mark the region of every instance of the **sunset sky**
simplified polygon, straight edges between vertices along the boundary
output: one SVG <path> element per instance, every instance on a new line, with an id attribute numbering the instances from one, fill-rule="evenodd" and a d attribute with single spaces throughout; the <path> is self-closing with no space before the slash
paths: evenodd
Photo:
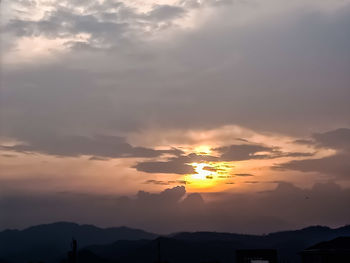
<path id="1" fill-rule="evenodd" d="M 317 225 L 339 226 L 350 223 L 350 86 L 350 0 L 344 0 L 119 0 L 2 0 L 1 5 L 0 171 L 0 230 L 56 221 L 71 221 L 107 226 L 126 225 L 160 233 L 203 230 L 259 233 Z"/>

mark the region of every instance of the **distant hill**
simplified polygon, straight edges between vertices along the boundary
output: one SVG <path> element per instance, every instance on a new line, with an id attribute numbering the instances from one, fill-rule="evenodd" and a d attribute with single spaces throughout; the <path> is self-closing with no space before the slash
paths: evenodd
<path id="1" fill-rule="evenodd" d="M 80 248 L 94 244 L 106 244 L 114 242 L 118 240 L 129 240 L 154 239 L 158 235 L 139 230 L 125 227 L 105 228 L 101 228 L 91 225 L 81 225 L 73 223 L 63 222 L 35 226 L 22 230 L 7 230 L 0 232 L 0 257 L 2 261 L 19 262 L 39 261 L 50 262 L 55 260 L 60 257 L 64 257 L 70 248 L 70 244 L 72 237 L 78 240 Z"/>
<path id="2" fill-rule="evenodd" d="M 0 231 L 0 258 L 7 262 L 19 263 L 33 261 L 43 261 L 49 263 L 54 263 L 65 257 L 70 247 L 71 236 L 78 240 L 79 248 L 78 263 L 114 263 L 119 262 L 131 263 L 135 262 L 154 263 L 157 259 L 159 243 L 160 245 L 161 258 L 171 263 L 210 262 L 235 263 L 235 249 L 257 249 L 270 248 L 278 250 L 279 258 L 288 262 L 300 262 L 299 252 L 308 247 L 320 242 L 330 240 L 342 236 L 350 236 L 350 226 L 333 229 L 326 227 L 316 226 L 294 231 L 286 231 L 273 233 L 266 235 L 247 235 L 228 233 L 206 232 L 184 232 L 161 237 L 141 230 L 137 230 L 124 227 L 103 229 L 89 225 L 80 225 L 72 223 L 57 223 L 32 227 L 21 231 L 15 230 Z"/>
<path id="3" fill-rule="evenodd" d="M 306 249 L 306 250 L 310 251 L 314 251 L 314 250 L 318 251 L 322 250 L 323 251 L 330 251 L 339 250 L 346 251 L 350 251 L 350 237 L 340 237 L 327 241 L 321 242 Z"/>
<path id="4" fill-rule="evenodd" d="M 350 226 L 334 229 L 326 227 L 316 226 L 294 231 L 288 231 L 273 233 L 266 235 L 246 235 L 227 233 L 206 232 L 182 233 L 173 234 L 166 237 L 159 237 L 158 239 L 149 241 L 144 240 L 140 241 L 118 241 L 112 244 L 89 246 L 83 249 L 90 251 L 97 256 L 113 262 L 120 262 L 131 263 L 135 262 L 154 263 L 157 259 L 158 243 L 160 243 L 161 259 L 173 263 L 214 262 L 231 263 L 235 262 L 235 250 L 240 249 L 275 249 L 278 251 L 279 259 L 285 262 L 300 262 L 300 257 L 298 253 L 310 246 L 321 241 L 328 240 L 341 236 L 350 236 Z"/>

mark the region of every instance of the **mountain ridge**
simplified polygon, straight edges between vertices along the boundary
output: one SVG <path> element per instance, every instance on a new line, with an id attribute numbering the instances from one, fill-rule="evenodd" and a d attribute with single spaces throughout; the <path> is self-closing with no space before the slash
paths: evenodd
<path id="1" fill-rule="evenodd" d="M 158 245 L 161 241 L 164 257 L 171 262 L 203 262 L 207 259 L 223 262 L 234 262 L 235 250 L 239 249 L 258 248 L 262 249 L 269 248 L 277 249 L 281 258 L 291 260 L 290 262 L 299 262 L 298 252 L 321 241 L 325 241 L 342 236 L 350 236 L 350 225 L 333 228 L 326 226 L 311 226 L 296 230 L 290 230 L 275 232 L 263 235 L 239 234 L 235 233 L 203 231 L 191 232 L 180 232 L 167 235 L 161 235 L 127 227 L 126 226 L 102 228 L 92 225 L 69 222 L 57 222 L 47 224 L 32 226 L 22 230 L 8 229 L 0 232 L 0 257 L 3 262 L 23 263 L 30 261 L 43 261 L 49 263 L 59 262 L 66 257 L 66 253 L 70 248 L 71 239 L 74 238 L 78 240 L 81 258 L 90 257 L 88 262 L 95 263 L 104 261 L 109 262 L 154 262 Z"/>
<path id="2" fill-rule="evenodd" d="M 65 253 L 70 247 L 70 243 L 72 238 L 79 240 L 80 247 L 96 244 L 106 244 L 120 240 L 128 240 L 153 239 L 159 235 L 151 233 L 138 229 L 134 229 L 126 227 L 100 228 L 93 225 L 82 225 L 70 222 L 54 222 L 56 223 L 45 224 L 33 226 L 20 230 L 13 229 L 0 232 L 0 258 L 7 259 L 14 262 L 40 261 L 51 262 L 54 256 L 58 256 Z"/>

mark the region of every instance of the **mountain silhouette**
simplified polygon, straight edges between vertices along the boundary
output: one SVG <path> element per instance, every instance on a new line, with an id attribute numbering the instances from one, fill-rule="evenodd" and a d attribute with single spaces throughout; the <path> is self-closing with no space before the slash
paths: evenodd
<path id="1" fill-rule="evenodd" d="M 0 233 L 0 257 L 3 262 L 17 263 L 42 261 L 48 263 L 61 262 L 66 256 L 72 236 L 78 241 L 78 263 L 113 263 L 122 262 L 129 263 L 136 262 L 153 263 L 159 260 L 159 255 L 162 262 L 185 263 L 195 262 L 202 263 L 216 262 L 229 263 L 235 262 L 235 253 L 237 249 L 276 249 L 280 260 L 287 262 L 300 262 L 299 252 L 317 243 L 333 239 L 342 236 L 350 236 L 350 225 L 334 229 L 327 227 L 315 226 L 293 231 L 285 231 L 262 235 L 250 235 L 213 232 L 184 232 L 161 236 L 143 231 L 122 227 L 102 229 L 91 225 L 80 225 L 72 223 L 57 223 L 46 225 L 40 225 L 20 231 L 16 230 L 7 230 Z"/>
<path id="2" fill-rule="evenodd" d="M 118 241 L 109 245 L 90 246 L 85 248 L 98 256 L 114 262 L 142 262 L 149 263 L 157 261 L 157 244 L 160 242 L 162 260 L 169 262 L 179 262 L 183 263 L 198 262 L 215 262 L 230 263 L 235 262 L 235 251 L 238 249 L 277 249 L 280 260 L 287 262 L 300 262 L 300 253 L 303 249 L 321 241 L 328 240 L 341 236 L 350 236 L 350 226 L 333 229 L 327 227 L 315 226 L 293 231 L 286 231 L 273 233 L 266 235 L 247 235 L 227 233 L 207 232 L 188 232 L 173 234 L 166 237 L 159 237 L 158 239 L 149 241 L 145 240 L 141 241 Z"/>
<path id="3" fill-rule="evenodd" d="M 91 225 L 81 225 L 74 223 L 62 222 L 35 226 L 22 230 L 7 230 L 0 232 L 0 257 L 3 261 L 18 262 L 40 261 L 49 262 L 53 261 L 65 254 L 70 247 L 72 236 L 79 241 L 79 248 L 94 244 L 106 244 L 114 242 L 118 240 L 126 240 L 155 239 L 157 235 L 140 230 L 128 228 L 129 227 L 101 228 Z"/>

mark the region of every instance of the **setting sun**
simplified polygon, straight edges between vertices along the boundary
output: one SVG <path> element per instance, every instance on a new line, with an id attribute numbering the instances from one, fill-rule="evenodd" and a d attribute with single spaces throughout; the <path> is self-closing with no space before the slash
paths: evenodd
<path id="1" fill-rule="evenodd" d="M 212 188 L 218 186 L 218 185 L 226 182 L 228 178 L 231 178 L 230 174 L 231 166 L 224 162 L 219 162 L 217 163 L 191 163 L 196 173 L 185 176 L 185 180 L 189 183 L 189 187 L 196 188 Z"/>
<path id="2" fill-rule="evenodd" d="M 194 188 L 206 188 L 211 187 L 217 184 L 217 181 L 215 177 L 216 173 L 214 171 L 210 171 L 210 168 L 212 168 L 209 164 L 205 163 L 194 163 L 190 164 L 194 167 L 196 173 L 195 174 L 187 175 L 185 178 L 188 183 Z"/>
<path id="3" fill-rule="evenodd" d="M 209 169 L 212 168 L 209 164 L 203 163 L 192 163 L 191 165 L 195 168 L 196 174 L 193 174 L 192 177 L 193 179 L 197 179 L 202 180 L 211 179 L 211 177 L 214 172 Z"/>

